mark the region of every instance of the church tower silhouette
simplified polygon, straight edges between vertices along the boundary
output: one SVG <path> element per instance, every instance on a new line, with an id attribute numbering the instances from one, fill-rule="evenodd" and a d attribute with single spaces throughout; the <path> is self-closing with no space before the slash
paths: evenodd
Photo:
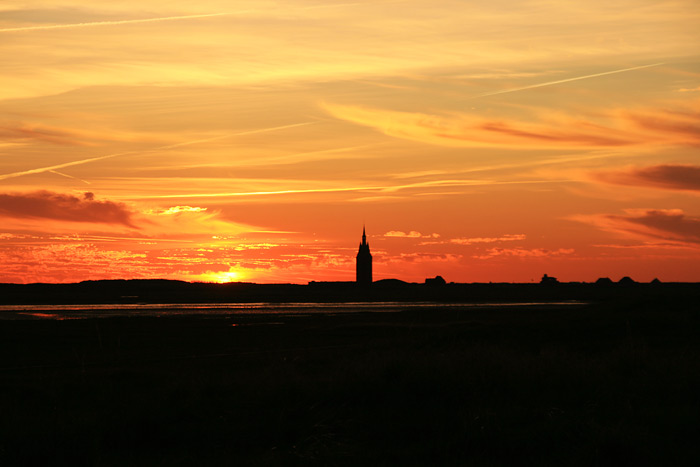
<path id="1" fill-rule="evenodd" d="M 360 244 L 358 253 L 356 257 L 356 283 L 364 285 L 372 284 L 372 256 L 370 253 L 369 245 L 366 240 L 365 226 L 363 226 L 362 242 Z"/>

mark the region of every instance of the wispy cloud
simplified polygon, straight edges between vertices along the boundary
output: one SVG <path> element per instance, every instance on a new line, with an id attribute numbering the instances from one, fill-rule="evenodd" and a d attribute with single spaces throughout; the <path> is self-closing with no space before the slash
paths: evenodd
<path id="1" fill-rule="evenodd" d="M 323 193 L 364 192 L 393 193 L 405 190 L 420 190 L 428 188 L 473 187 L 499 185 L 540 184 L 570 182 L 576 180 L 522 180 L 510 181 L 488 180 L 469 180 L 447 179 L 445 180 L 436 180 L 407 184 L 387 185 L 343 186 L 323 186 L 312 188 L 294 188 L 274 190 L 230 192 L 188 193 L 161 195 L 139 196 L 127 196 L 122 199 L 173 199 L 206 198 L 251 197 L 288 195 Z M 278 185 L 284 182 L 279 180 L 272 180 Z"/>
<path id="2" fill-rule="evenodd" d="M 700 244 L 700 218 L 686 215 L 682 210 L 676 209 L 629 209 L 623 215 L 615 214 L 583 215 L 571 216 L 570 219 L 596 226 L 599 229 L 619 234 L 627 237 L 645 240 L 652 239 L 694 244 Z"/>
<path id="3" fill-rule="evenodd" d="M 207 211 L 208 208 L 188 206 L 182 206 L 178 205 L 166 209 L 150 210 L 144 211 L 145 214 L 166 215 L 176 215 L 185 212 L 185 213 L 194 212 L 202 212 Z"/>
<path id="4" fill-rule="evenodd" d="M 485 254 L 474 256 L 477 259 L 490 259 L 496 257 L 505 257 L 534 258 L 557 257 L 565 256 L 573 254 L 576 250 L 567 248 L 561 248 L 556 250 L 552 250 L 540 248 L 533 249 L 515 248 L 489 248 Z"/>
<path id="5" fill-rule="evenodd" d="M 417 231 L 404 232 L 402 231 L 388 231 L 383 235 L 384 237 L 403 238 L 439 238 L 440 236 L 439 234 L 435 233 L 424 235 Z"/>
<path id="6" fill-rule="evenodd" d="M 262 133 L 292 128 L 318 123 L 315 121 L 311 121 L 273 127 L 245 131 L 208 138 L 184 142 L 152 148 L 141 150 L 123 152 L 79 160 L 55 165 L 6 174 L 0 174 L 0 180 L 53 171 L 84 164 L 117 157 L 141 154 L 145 154 L 198 144 L 219 140 L 232 137 Z"/>
<path id="7" fill-rule="evenodd" d="M 488 243 L 507 242 L 525 240 L 527 235 L 521 234 L 506 234 L 499 237 L 482 237 L 460 238 L 455 238 L 450 240 L 451 243 L 462 245 L 468 245 L 482 243 Z"/>
<path id="8" fill-rule="evenodd" d="M 72 129 L 62 128 L 40 124 L 32 124 L 24 122 L 3 122 L 0 126 L 0 137 L 9 141 L 23 141 L 30 140 L 70 146 L 89 146 L 94 144 L 90 135 L 83 131 L 77 131 Z M 110 136 L 114 137 L 114 134 Z"/>
<path id="9" fill-rule="evenodd" d="M 353 105 L 322 103 L 321 107 L 336 118 L 360 125 L 372 128 L 392 137 L 442 146 L 461 147 L 500 147 L 520 149 L 529 148 L 592 148 L 615 147 L 654 144 L 700 146 L 700 131 L 697 126 L 700 121 L 700 102 L 675 102 L 670 109 L 667 103 L 663 108 L 648 108 L 620 111 L 613 109 L 606 111 L 598 111 L 589 115 L 549 115 L 544 111 L 528 120 L 512 117 L 486 117 L 475 114 L 463 113 L 440 115 L 372 108 Z"/>
<path id="10" fill-rule="evenodd" d="M 660 165 L 638 168 L 629 168 L 625 170 L 598 172 L 592 173 L 591 176 L 596 180 L 612 184 L 647 187 L 676 190 L 700 191 L 700 166 L 679 164 L 675 165 L 671 164 L 664 164 Z"/>

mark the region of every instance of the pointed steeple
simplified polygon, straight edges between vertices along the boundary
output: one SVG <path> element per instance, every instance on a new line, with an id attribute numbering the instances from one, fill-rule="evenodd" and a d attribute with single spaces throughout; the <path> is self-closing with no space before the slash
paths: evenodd
<path id="1" fill-rule="evenodd" d="M 366 236 L 366 230 L 363 223 L 363 230 L 362 239 L 356 259 L 356 282 L 363 285 L 372 284 L 372 258 Z"/>

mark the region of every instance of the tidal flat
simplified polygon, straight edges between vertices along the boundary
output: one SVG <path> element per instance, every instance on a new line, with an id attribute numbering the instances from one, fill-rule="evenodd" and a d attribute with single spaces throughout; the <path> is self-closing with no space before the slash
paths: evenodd
<path id="1" fill-rule="evenodd" d="M 387 465 L 697 465 L 700 454 L 697 446 L 700 412 L 700 311 L 692 303 L 669 300 L 629 300 L 572 307 L 551 307 L 468 309 L 421 308 L 389 313 L 368 312 L 319 315 L 224 314 L 60 320 L 0 320 L 0 465 L 17 465 Z"/>

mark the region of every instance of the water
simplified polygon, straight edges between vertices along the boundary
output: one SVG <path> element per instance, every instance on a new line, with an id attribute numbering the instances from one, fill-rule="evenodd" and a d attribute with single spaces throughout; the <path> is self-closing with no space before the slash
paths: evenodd
<path id="1" fill-rule="evenodd" d="M 584 301 L 561 301 L 559 302 L 517 302 L 495 303 L 450 303 L 428 302 L 354 302 L 332 303 L 229 303 L 147 304 L 30 305 L 0 305 L 0 320 L 59 320 L 122 317 L 208 316 L 249 315 L 331 315 L 347 313 L 372 312 L 395 312 L 424 309 L 461 310 L 512 308 L 529 309 L 533 308 L 566 307 L 585 305 Z"/>

